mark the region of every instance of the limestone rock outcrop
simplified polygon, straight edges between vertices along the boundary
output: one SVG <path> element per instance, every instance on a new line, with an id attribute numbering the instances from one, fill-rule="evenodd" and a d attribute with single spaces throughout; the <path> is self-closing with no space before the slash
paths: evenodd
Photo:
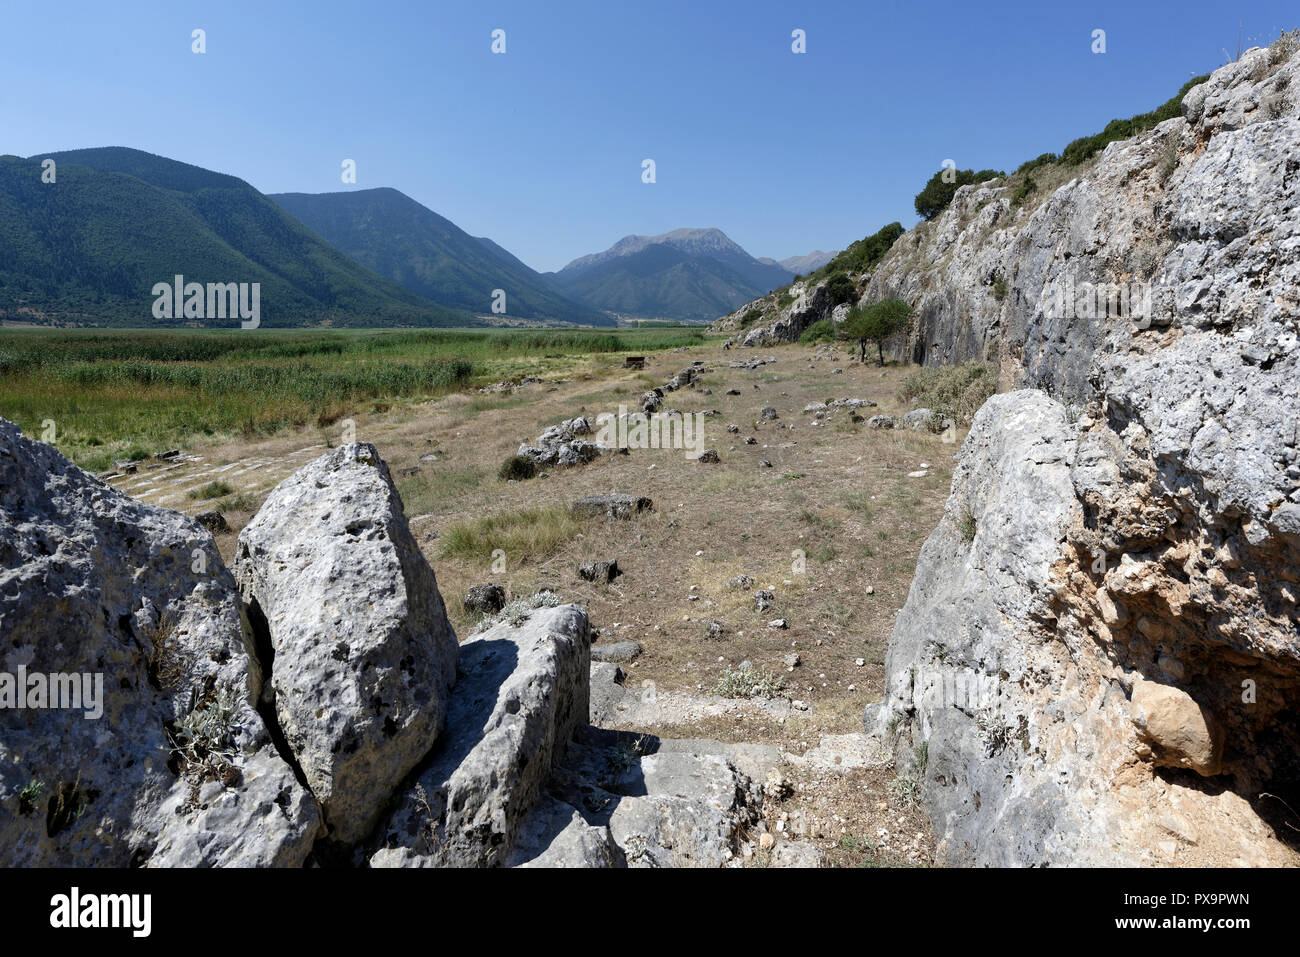
<path id="1" fill-rule="evenodd" d="M 1286 807 L 1263 795 L 1295 795 L 1300 787 L 1300 737 L 1292 705 L 1300 689 L 1300 363 L 1296 319 L 1300 309 L 1300 99 L 1300 57 L 1258 48 L 1217 71 L 1183 98 L 1184 115 L 1106 149 L 1094 165 L 1034 206 L 1013 207 L 1003 187 L 962 187 L 949 210 L 901 238 L 870 279 L 868 297 L 909 300 L 920 315 L 912 357 L 928 364 L 980 359 L 999 362 L 1004 386 L 1029 388 L 996 397 L 981 410 L 961 453 L 945 518 L 925 545 L 909 597 L 890 642 L 886 703 L 866 721 L 898 741 L 900 768 L 915 765 L 946 861 L 985 864 L 1168 863 L 1250 864 L 1288 862 Z M 1106 301 L 1119 286 L 1135 291 L 1124 308 Z"/>
<path id="2" fill-rule="evenodd" d="M 732 313 L 717 320 L 711 327 L 712 332 L 734 333 L 733 341 L 744 347 L 762 347 L 784 342 L 796 342 L 804 330 L 817 321 L 830 318 L 840 322 L 847 311 L 845 304 L 836 305 L 827 282 L 812 283 L 801 280 L 790 285 L 784 297 L 776 292 L 747 303 Z"/>
<path id="3" fill-rule="evenodd" d="M 349 845 L 368 835 L 393 789 L 432 748 L 441 727 L 456 666 L 457 646 L 433 572 L 408 529 L 402 503 L 386 466 L 373 446 L 349 443 L 323 455 L 277 486 L 238 538 L 234 572 L 270 677 L 265 698 L 324 813 L 333 839 Z"/>
<path id="4" fill-rule="evenodd" d="M 155 866 L 624 866 L 733 863 L 743 830 L 758 819 L 764 794 L 717 743 L 680 747 L 635 733 L 606 731 L 590 726 L 591 630 L 585 611 L 546 592 L 507 604 L 461 647 L 455 642 L 432 571 L 411 538 L 392 479 L 373 446 L 352 444 L 329 451 L 281 483 L 238 537 L 235 575 L 224 566 L 210 533 L 192 518 L 125 497 L 0 419 L 0 850 L 10 865 Z"/>
<path id="5" fill-rule="evenodd" d="M 221 561 L 210 532 L 186 515 L 133 500 L 75 467 L 52 447 L 24 437 L 14 425 L 0 419 L 0 701 L 0 848 L 7 866 L 295 866 L 304 863 L 320 831 L 320 815 L 312 796 L 278 752 L 256 706 L 262 676 L 253 659 L 233 577 Z"/>

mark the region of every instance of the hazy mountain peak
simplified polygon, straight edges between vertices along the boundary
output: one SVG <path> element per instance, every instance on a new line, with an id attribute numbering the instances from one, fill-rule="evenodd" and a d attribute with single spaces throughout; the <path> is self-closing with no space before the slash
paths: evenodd
<path id="1" fill-rule="evenodd" d="M 657 235 L 627 235 L 602 252 L 591 254 L 577 258 L 564 267 L 561 272 L 593 266 L 621 256 L 629 256 L 640 252 L 653 245 L 665 245 L 679 250 L 690 255 L 737 255 L 752 259 L 750 255 L 721 230 L 715 227 L 681 228 Z"/>
<path id="2" fill-rule="evenodd" d="M 794 275 L 777 263 L 758 261 L 717 227 L 676 229 L 659 235 L 627 235 L 604 251 L 577 258 L 553 276 L 562 289 L 598 308 L 623 315 L 650 318 L 696 319 L 714 318 L 741 303 L 787 283 Z"/>
<path id="3" fill-rule="evenodd" d="M 837 252 L 824 252 L 820 250 L 816 250 L 808 254 L 801 256 L 792 256 L 779 261 L 779 265 L 789 270 L 796 275 L 804 275 L 820 268 L 834 258 Z"/>

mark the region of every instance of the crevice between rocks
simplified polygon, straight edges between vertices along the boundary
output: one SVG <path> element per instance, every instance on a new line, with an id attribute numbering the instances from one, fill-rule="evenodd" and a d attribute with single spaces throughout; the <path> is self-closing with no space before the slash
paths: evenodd
<path id="1" fill-rule="evenodd" d="M 255 598 L 250 597 L 244 606 L 252 638 L 252 653 L 261 672 L 261 683 L 254 705 L 266 727 L 278 754 L 289 765 L 300 785 L 316 798 L 307 781 L 305 774 L 280 725 L 275 705 L 275 694 L 272 681 L 275 654 L 266 617 Z"/>

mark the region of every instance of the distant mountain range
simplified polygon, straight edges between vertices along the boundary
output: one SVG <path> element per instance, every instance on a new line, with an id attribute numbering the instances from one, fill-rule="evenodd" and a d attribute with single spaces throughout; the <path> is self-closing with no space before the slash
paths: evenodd
<path id="1" fill-rule="evenodd" d="M 806 273 L 830 257 L 821 251 L 779 262 L 756 259 L 718 229 L 682 229 L 656 236 L 627 236 L 605 251 L 578 258 L 556 273 L 538 273 L 490 239 L 474 236 L 395 189 L 383 188 L 321 194 L 285 193 L 267 196 L 235 177 L 122 146 L 0 158 L 0 319 L 21 322 L 118 326 L 185 325 L 236 326 L 237 317 L 156 316 L 154 287 L 183 275 L 186 284 L 260 283 L 260 321 L 264 326 L 467 326 L 491 314 L 495 290 L 505 292 L 503 317 L 613 326 L 617 316 L 709 321 Z M 54 160 L 55 181 L 42 181 L 44 160 Z"/>
<path id="2" fill-rule="evenodd" d="M 268 197 L 347 256 L 407 290 L 444 306 L 479 314 L 490 314 L 494 289 L 504 291 L 505 316 L 542 320 L 547 319 L 594 325 L 612 325 L 612 318 L 563 294 L 551 280 L 534 271 L 490 239 L 473 237 L 451 222 L 395 189 L 380 188 L 321 194 L 285 193 Z"/>
<path id="3" fill-rule="evenodd" d="M 789 257 L 779 261 L 779 265 L 796 275 L 804 275 L 818 269 L 834 258 L 837 252 L 825 252 L 817 250 L 806 255 Z"/>
<path id="4" fill-rule="evenodd" d="M 577 258 L 551 276 L 560 289 L 596 308 L 640 318 L 711 319 L 734 310 L 739 305 L 789 282 L 795 274 L 779 264 L 757 260 L 717 228 L 681 229 L 656 236 L 626 236 L 605 251 Z"/>
<path id="5" fill-rule="evenodd" d="M 12 320 L 130 326 L 187 323 L 185 319 L 155 320 L 152 288 L 181 274 L 188 283 L 260 283 L 260 319 L 263 326 L 313 325 L 437 326 L 470 324 L 468 314 L 435 304 L 386 280 L 339 252 L 241 179 L 132 149 L 113 147 L 19 157 L 0 156 L 0 317 Z M 42 160 L 55 160 L 55 182 L 42 182 Z M 236 319 L 188 320 L 236 327 Z"/>

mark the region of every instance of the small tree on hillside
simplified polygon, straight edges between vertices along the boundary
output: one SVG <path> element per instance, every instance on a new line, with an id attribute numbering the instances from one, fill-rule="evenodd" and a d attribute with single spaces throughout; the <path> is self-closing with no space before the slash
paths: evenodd
<path id="1" fill-rule="evenodd" d="M 830 297 L 830 302 L 832 307 L 848 302 L 851 302 L 857 298 L 857 289 L 852 280 L 846 274 L 838 273 L 831 277 L 827 284 L 827 291 Z"/>
<path id="2" fill-rule="evenodd" d="M 865 362 L 865 352 L 867 341 L 877 343 L 880 366 L 884 365 L 883 342 L 909 326 L 912 315 L 912 309 L 902 300 L 890 299 L 875 303 L 868 307 L 857 305 L 851 309 L 839 329 L 840 336 L 858 345 L 861 359 Z"/>

